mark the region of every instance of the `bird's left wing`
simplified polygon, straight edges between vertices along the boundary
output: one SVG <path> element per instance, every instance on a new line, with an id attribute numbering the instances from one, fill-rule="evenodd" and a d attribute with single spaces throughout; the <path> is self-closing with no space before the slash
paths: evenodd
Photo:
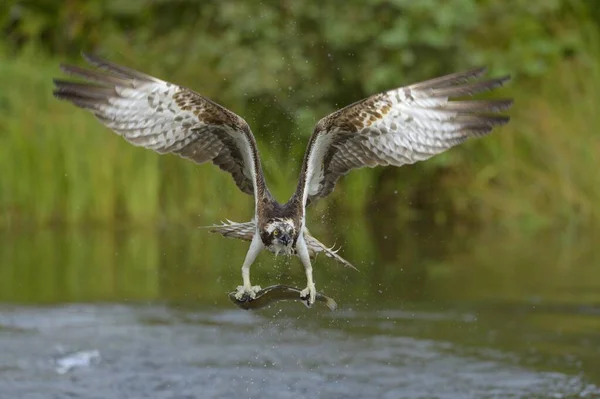
<path id="1" fill-rule="evenodd" d="M 296 194 L 305 206 L 332 192 L 338 179 L 355 168 L 389 165 L 400 166 L 427 159 L 465 141 L 469 138 L 481 136 L 490 132 L 494 126 L 506 124 L 510 117 L 494 113 L 510 108 L 512 100 L 449 101 L 454 97 L 469 96 L 502 86 L 510 77 L 482 80 L 474 80 L 485 74 L 485 67 L 468 71 L 445 76 L 374 95 L 346 107 L 320 120 L 311 137 L 304 159 Z"/>
<path id="2" fill-rule="evenodd" d="M 255 196 L 255 203 L 265 191 L 264 182 L 256 143 L 248 124 L 239 116 L 207 98 L 191 90 L 102 59 L 92 55 L 84 55 L 85 59 L 97 69 L 86 69 L 75 66 L 63 65 L 61 70 L 86 82 L 75 82 L 55 79 L 54 96 L 90 111 L 105 125 L 134 145 L 150 149 L 160 153 L 174 153 L 200 164 L 209 161 L 230 174 L 241 191 Z"/>

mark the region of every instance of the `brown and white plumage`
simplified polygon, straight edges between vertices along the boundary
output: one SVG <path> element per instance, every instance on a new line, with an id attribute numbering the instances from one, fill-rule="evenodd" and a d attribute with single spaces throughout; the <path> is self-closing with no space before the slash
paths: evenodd
<path id="1" fill-rule="evenodd" d="M 251 222 L 242 223 L 228 222 L 210 227 L 212 231 L 226 236 L 250 241 L 250 246 L 242 267 L 243 285 L 238 287 L 238 296 L 253 296 L 261 288 L 250 284 L 249 269 L 259 252 L 265 248 L 273 252 L 298 255 L 305 269 L 308 286 L 302 292 L 310 304 L 314 302 L 316 291 L 312 276 L 311 258 L 322 253 L 346 266 L 354 267 L 311 235 L 305 225 L 305 209 L 307 205 L 331 193 L 340 177 L 355 168 L 391 165 L 400 166 L 427 159 L 469 139 L 487 134 L 496 126 L 507 123 L 509 118 L 497 113 L 509 108 L 513 100 L 452 101 L 457 97 L 469 96 L 501 86 L 509 77 L 485 80 L 478 80 L 485 72 L 484 67 L 449 75 L 370 96 L 331 114 L 318 122 L 309 141 L 296 191 L 287 203 L 281 205 L 272 197 L 265 183 L 256 142 L 247 123 L 234 113 L 191 90 L 89 55 L 83 56 L 97 70 L 89 70 L 74 66 L 61 66 L 65 73 L 86 80 L 81 83 L 55 79 L 55 96 L 90 111 L 106 126 L 133 144 L 163 153 L 174 153 L 200 164 L 210 161 L 231 175 L 240 190 L 255 197 L 255 215 Z"/>
<path id="2" fill-rule="evenodd" d="M 501 86 L 509 77 L 471 82 L 485 73 L 484 67 L 469 71 L 450 75 L 377 94 L 350 105 L 320 120 L 315 128 L 305 155 L 297 193 L 306 205 L 331 193 L 338 179 L 354 168 L 391 165 L 400 166 L 427 159 L 471 138 L 488 134 L 494 126 L 507 123 L 510 117 L 491 114 L 510 108 L 513 100 L 459 101 L 450 101 L 451 97 L 468 96 Z"/>
<path id="3" fill-rule="evenodd" d="M 240 239 L 246 241 L 252 241 L 253 238 L 256 231 L 256 223 L 253 221 L 240 223 L 227 220 L 218 225 L 208 226 L 211 232 L 223 235 L 224 237 Z M 338 250 L 333 249 L 333 247 L 327 247 L 309 233 L 307 228 L 304 233 L 310 257 L 315 258 L 320 253 L 324 253 L 326 256 L 335 260 L 345 266 L 355 269 L 357 268 L 337 254 Z"/>
<path id="4" fill-rule="evenodd" d="M 100 70 L 89 70 L 74 66 L 62 66 L 62 70 L 67 74 L 87 80 L 86 84 L 56 79 L 54 95 L 60 99 L 67 100 L 80 107 L 89 110 L 105 125 L 134 145 L 150 149 L 160 153 L 174 153 L 200 164 L 209 161 L 231 174 L 240 191 L 253 195 L 255 190 L 264 190 L 261 167 L 255 140 L 247 123 L 236 114 L 191 90 L 107 61 L 86 53 L 85 59 Z"/>

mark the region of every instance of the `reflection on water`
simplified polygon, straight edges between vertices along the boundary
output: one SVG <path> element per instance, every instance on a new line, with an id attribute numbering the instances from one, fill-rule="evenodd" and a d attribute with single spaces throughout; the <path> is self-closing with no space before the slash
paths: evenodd
<path id="1" fill-rule="evenodd" d="M 551 397 L 600 397 L 600 256 L 593 249 L 594 237 L 554 235 L 517 237 L 488 232 L 466 237 L 450 232 L 378 232 L 355 221 L 349 229 L 312 232 L 325 243 L 343 244 L 343 256 L 359 267 L 360 273 L 342 267 L 323 257 L 314 264 L 317 288 L 336 299 L 341 309 L 333 314 L 324 309 L 306 310 L 300 303 L 283 303 L 254 313 L 238 310 L 226 295 L 241 282 L 240 267 L 248 244 L 215 236 L 200 229 L 178 229 L 131 231 L 43 231 L 1 235 L 0 269 L 0 383 L 0 397 L 46 397 L 49 391 L 60 397 L 230 397 L 235 393 L 251 397 L 404 397 L 408 398 Z M 252 268 L 253 283 L 265 286 L 280 283 L 302 286 L 305 278 L 298 260 L 275 259 L 265 252 Z M 63 376 L 56 372 L 57 360 L 79 353 L 99 355 L 91 362 L 71 368 Z"/>

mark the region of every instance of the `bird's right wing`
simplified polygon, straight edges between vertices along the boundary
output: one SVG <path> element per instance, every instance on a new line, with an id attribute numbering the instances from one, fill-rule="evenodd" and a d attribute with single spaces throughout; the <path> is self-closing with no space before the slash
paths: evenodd
<path id="1" fill-rule="evenodd" d="M 238 188 L 245 193 L 254 195 L 256 202 L 264 190 L 264 181 L 256 143 L 248 124 L 240 117 L 234 113 L 191 90 L 90 55 L 83 56 L 97 71 L 63 64 L 62 70 L 67 74 L 83 79 L 83 83 L 56 79 L 54 94 L 59 99 L 68 101 L 93 113 L 102 123 L 132 144 L 163 153 L 174 153 L 200 164 L 209 161 L 231 174 Z"/>
<path id="2" fill-rule="evenodd" d="M 511 107 L 512 100 L 499 100 L 451 101 L 456 97 L 469 96 L 501 86 L 508 80 L 509 76 L 477 81 L 485 72 L 485 68 L 479 68 L 468 71 L 457 73 L 418 83 L 374 95 L 350 105 L 320 120 L 311 136 L 304 159 L 296 195 L 304 207 L 331 193 L 339 178 L 355 168 L 391 165 L 400 166 L 425 160 L 471 138 L 487 134 L 496 126 L 507 123 L 510 117 L 496 114 Z"/>

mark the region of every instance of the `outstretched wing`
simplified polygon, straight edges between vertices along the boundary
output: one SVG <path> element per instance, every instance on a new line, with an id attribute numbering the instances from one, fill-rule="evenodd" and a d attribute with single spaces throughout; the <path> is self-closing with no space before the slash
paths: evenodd
<path id="1" fill-rule="evenodd" d="M 304 159 L 296 195 L 307 205 L 332 192 L 339 178 L 355 168 L 388 165 L 400 166 L 427 159 L 465 141 L 469 138 L 481 136 L 490 132 L 494 126 L 506 124 L 510 117 L 493 114 L 507 109 L 513 104 L 511 100 L 449 101 L 452 97 L 469 96 L 501 86 L 510 78 L 504 77 L 480 81 L 472 81 L 485 73 L 485 68 L 478 68 L 470 71 L 449 75 L 374 95 L 346 107 L 320 120 L 311 137 Z"/>
<path id="2" fill-rule="evenodd" d="M 84 53 L 84 59 L 100 70 L 89 70 L 74 66 L 62 65 L 62 70 L 67 74 L 84 79 L 86 83 L 81 83 L 56 79 L 54 94 L 57 98 L 68 101 L 91 112 L 105 125 L 134 145 L 154 150 L 160 153 L 174 153 L 200 164 L 210 160 L 223 170 L 230 173 L 239 189 L 245 193 L 254 195 L 256 200 L 264 188 L 264 181 L 255 140 L 248 125 L 241 117 L 191 90 Z"/>

